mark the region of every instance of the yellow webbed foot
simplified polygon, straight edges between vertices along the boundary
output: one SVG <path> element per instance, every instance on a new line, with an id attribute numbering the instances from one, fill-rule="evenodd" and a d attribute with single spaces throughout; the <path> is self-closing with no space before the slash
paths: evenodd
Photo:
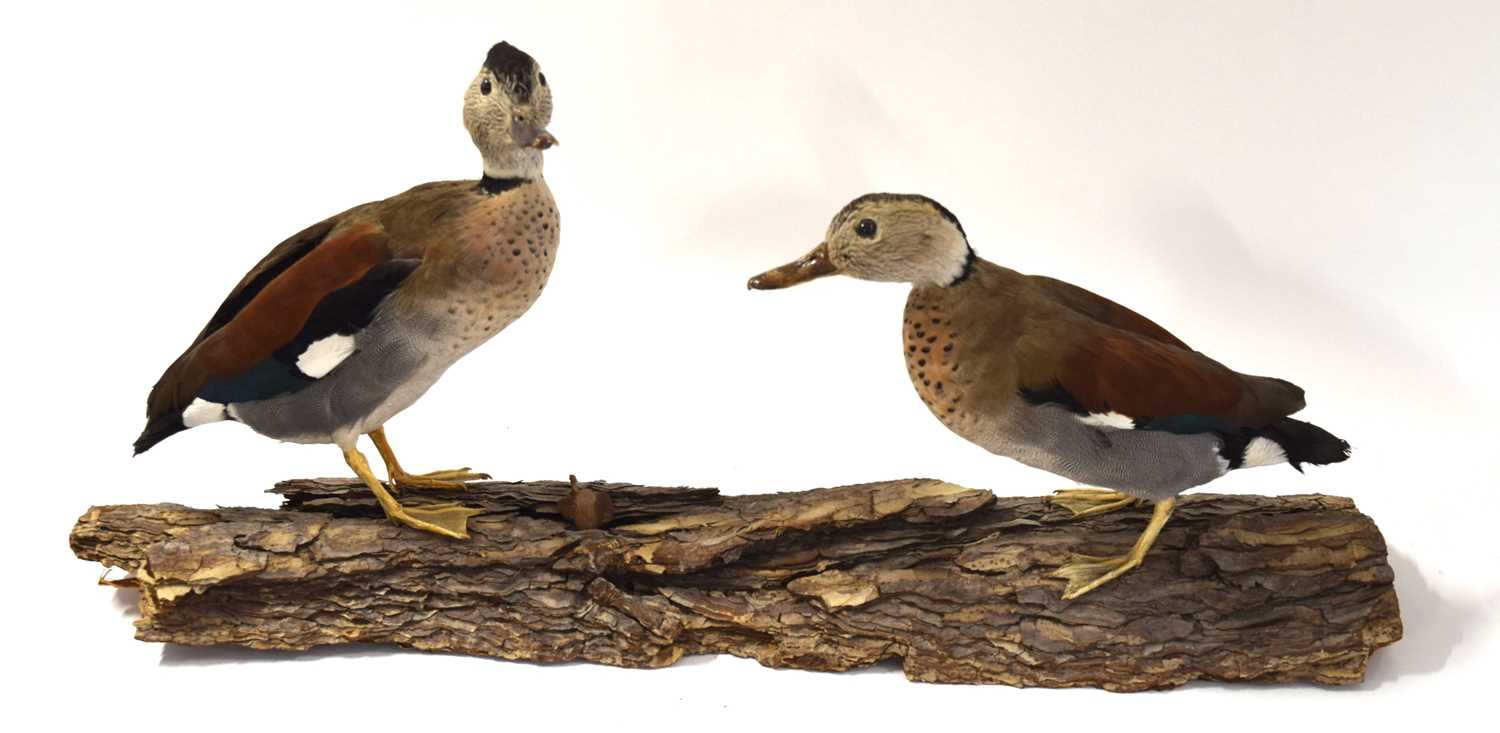
<path id="1" fill-rule="evenodd" d="M 1114 490 L 1090 488 L 1056 490 L 1050 501 L 1069 510 L 1075 519 L 1099 515 L 1133 506 L 1144 500 Z"/>
<path id="2" fill-rule="evenodd" d="M 1051 573 L 1048 576 L 1068 581 L 1062 596 L 1066 600 L 1075 599 L 1100 587 L 1140 565 L 1174 510 L 1176 502 L 1175 497 L 1158 501 L 1154 508 L 1152 518 L 1130 551 L 1124 555 L 1113 557 L 1103 557 L 1080 555 Z"/>
<path id="3" fill-rule="evenodd" d="M 462 490 L 466 488 L 466 481 L 487 480 L 492 477 L 487 473 L 474 472 L 466 467 L 461 469 L 435 471 L 422 474 L 412 474 L 402 471 L 391 475 L 391 484 L 399 490 L 403 488 L 441 490 Z"/>
<path id="4" fill-rule="evenodd" d="M 440 490 L 464 490 L 466 481 L 491 479 L 490 475 L 473 471 L 469 468 L 436 471 L 420 474 L 412 474 L 402 468 L 391 447 L 382 427 L 371 431 L 369 435 L 386 465 L 390 489 L 398 494 L 402 488 Z"/>
<path id="5" fill-rule="evenodd" d="M 395 512 L 387 511 L 388 518 L 407 526 L 457 539 L 465 539 L 469 537 L 467 529 L 467 519 L 482 514 L 482 510 L 473 509 L 457 503 L 444 504 L 413 506 L 397 506 Z"/>
<path id="6" fill-rule="evenodd" d="M 364 456 L 352 446 L 342 448 L 348 464 L 372 492 L 387 518 L 400 524 L 420 530 L 456 539 L 468 539 L 467 523 L 468 519 L 484 512 L 456 503 L 448 503 L 432 505 L 402 506 L 375 476 Z"/>
<path id="7" fill-rule="evenodd" d="M 1073 560 L 1054 571 L 1048 576 L 1067 580 L 1067 585 L 1062 595 L 1063 599 L 1070 600 L 1081 596 L 1119 577 L 1140 564 L 1140 559 L 1132 553 L 1114 557 L 1105 557 L 1078 555 Z"/>

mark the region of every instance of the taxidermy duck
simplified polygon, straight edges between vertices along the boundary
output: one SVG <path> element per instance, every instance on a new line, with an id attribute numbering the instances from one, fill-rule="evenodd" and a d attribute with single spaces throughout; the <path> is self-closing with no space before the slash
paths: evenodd
<path id="1" fill-rule="evenodd" d="M 552 111 L 552 95 L 545 76 L 530 56 L 505 42 L 493 46 L 464 95 L 463 121 L 483 159 L 482 179 L 426 183 L 384 200 L 361 205 L 310 226 L 279 245 L 242 278 L 186 351 L 169 366 L 149 394 L 146 426 L 134 445 L 137 455 L 184 429 L 224 420 L 237 421 L 266 436 L 288 442 L 333 444 L 377 498 L 387 517 L 400 524 L 454 538 L 466 538 L 468 517 L 479 513 L 456 503 L 403 507 L 374 475 L 355 441 L 368 434 L 386 465 L 392 488 L 456 489 L 485 475 L 463 469 L 412 475 L 402 468 L 384 434 L 384 423 L 419 399 L 454 363 L 529 310 L 548 280 L 559 239 L 558 209 L 542 176 L 544 150 L 557 142 L 546 130 Z"/>
<path id="2" fill-rule="evenodd" d="M 1172 513 L 1178 494 L 1239 469 L 1282 463 L 1322 465 L 1346 460 L 1349 444 L 1317 426 L 1288 417 L 1305 406 L 1302 389 L 1283 379 L 1240 374 L 1196 351 L 1157 324 L 1119 304 L 1057 279 L 1022 274 L 977 257 L 958 219 L 938 202 L 920 195 L 870 194 L 852 201 L 833 218 L 824 241 L 803 258 L 750 279 L 750 289 L 778 289 L 833 274 L 912 285 L 904 313 L 904 350 L 911 382 L 932 413 L 953 432 L 990 451 L 1095 488 L 1060 491 L 1057 500 L 1079 516 L 1090 516 L 1146 501 L 1154 502 L 1153 516 L 1130 552 L 1118 557 L 1077 557 L 1054 574 L 1067 581 L 1064 598 L 1080 597 L 1139 565 Z"/>

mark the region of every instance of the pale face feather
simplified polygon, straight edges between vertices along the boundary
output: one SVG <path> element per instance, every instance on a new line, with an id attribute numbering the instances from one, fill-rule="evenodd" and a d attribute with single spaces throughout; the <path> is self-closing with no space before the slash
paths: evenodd
<path id="1" fill-rule="evenodd" d="M 535 179 L 542 175 L 543 159 L 541 150 L 529 147 L 535 134 L 544 130 L 552 115 L 552 97 L 550 88 L 540 84 L 540 70 L 532 69 L 531 99 L 518 99 L 519 90 L 514 84 L 498 77 L 487 67 L 481 69 L 466 90 L 463 113 L 465 126 L 483 158 L 485 174 L 493 178 L 512 178 Z"/>
<path id="2" fill-rule="evenodd" d="M 841 213 L 831 224 L 826 237 L 829 258 L 839 272 L 859 279 L 887 282 L 905 282 L 920 286 L 949 284 L 959 279 L 972 260 L 972 252 L 965 236 L 959 228 L 925 199 L 893 197 L 867 201 Z"/>

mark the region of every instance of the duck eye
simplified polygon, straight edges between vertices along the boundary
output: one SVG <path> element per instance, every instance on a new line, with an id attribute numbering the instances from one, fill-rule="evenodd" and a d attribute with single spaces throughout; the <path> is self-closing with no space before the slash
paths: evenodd
<path id="1" fill-rule="evenodd" d="M 490 80 L 486 78 L 481 81 L 480 88 L 481 95 L 487 95 L 491 93 L 492 87 Z"/>
<path id="2" fill-rule="evenodd" d="M 875 220 L 866 218 L 859 221 L 855 228 L 855 232 L 861 237 L 868 239 L 873 238 L 877 231 L 877 226 Z"/>
<path id="3" fill-rule="evenodd" d="M 538 78 L 541 86 L 546 87 L 547 85 L 547 81 L 544 73 L 538 73 Z"/>

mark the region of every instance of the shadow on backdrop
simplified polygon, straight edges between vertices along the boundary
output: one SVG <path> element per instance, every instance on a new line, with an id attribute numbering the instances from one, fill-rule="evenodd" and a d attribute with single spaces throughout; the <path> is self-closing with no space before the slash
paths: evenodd
<path id="1" fill-rule="evenodd" d="M 1378 365 L 1379 382 L 1364 387 L 1388 389 L 1395 385 L 1422 384 L 1429 393 L 1423 404 L 1439 407 L 1463 396 L 1458 376 L 1433 342 L 1403 326 L 1395 305 L 1372 298 L 1356 304 L 1325 280 L 1298 269 L 1249 243 L 1202 189 L 1162 190 L 1139 206 L 1143 212 L 1141 256 L 1151 257 L 1162 274 L 1156 285 L 1170 287 L 1184 309 L 1202 298 L 1212 299 L 1211 311 L 1223 313 L 1230 329 L 1260 329 L 1268 333 L 1255 335 L 1268 348 L 1295 346 L 1318 356 L 1341 356 L 1353 374 L 1372 364 Z M 1180 334 L 1190 344 L 1201 342 L 1213 354 L 1212 333 Z M 1286 372 L 1295 372 L 1293 363 L 1285 365 Z"/>
<path id="2" fill-rule="evenodd" d="M 1375 688 L 1406 676 L 1431 674 L 1442 670 L 1471 625 L 1480 618 L 1479 606 L 1460 604 L 1440 596 L 1424 578 L 1414 562 L 1401 552 L 1391 549 L 1388 553 L 1388 560 L 1394 572 L 1404 631 L 1403 640 L 1373 655 L 1367 674 L 1366 687 Z"/>

